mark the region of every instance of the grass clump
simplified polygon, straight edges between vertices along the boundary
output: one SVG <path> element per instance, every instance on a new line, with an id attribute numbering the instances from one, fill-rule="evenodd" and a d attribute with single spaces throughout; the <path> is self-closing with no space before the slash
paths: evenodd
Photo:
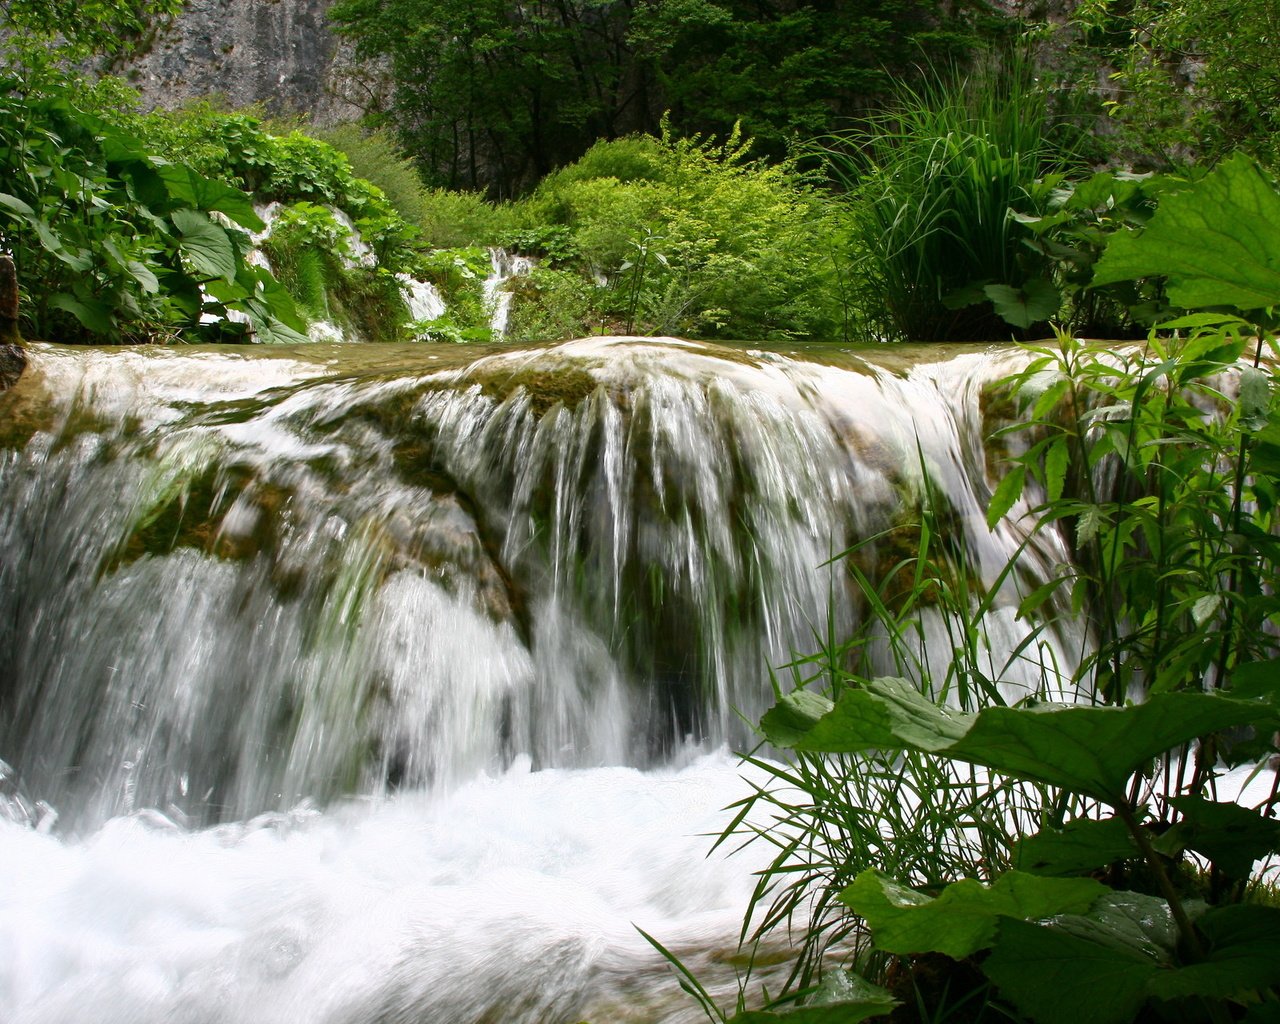
<path id="1" fill-rule="evenodd" d="M 1043 283 L 1046 260 L 1023 244 L 1029 233 L 1010 212 L 1038 213 L 1049 196 L 1042 177 L 1065 161 L 1051 139 L 1053 127 L 1045 97 L 1027 68 L 1016 64 L 1011 69 L 993 65 L 967 76 L 936 73 L 919 87 L 901 86 L 890 109 L 853 130 L 828 137 L 819 145 L 832 174 L 846 191 L 847 276 L 855 312 L 851 331 L 862 341 L 925 341 L 1008 338 L 1011 325 L 1024 331 L 1036 329 L 1059 311 L 1057 291 Z"/>

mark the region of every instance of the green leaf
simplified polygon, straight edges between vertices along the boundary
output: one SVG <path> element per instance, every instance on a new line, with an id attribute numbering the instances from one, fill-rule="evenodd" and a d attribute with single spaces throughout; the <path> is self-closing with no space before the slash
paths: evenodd
<path id="1" fill-rule="evenodd" d="M 1247 879 L 1251 873 L 1254 862 L 1280 850 L 1280 822 L 1234 803 L 1210 801 L 1197 796 L 1183 796 L 1169 801 L 1184 818 L 1160 837 L 1157 848 L 1168 855 L 1175 855 L 1183 849 L 1190 849 L 1206 857 L 1229 876 L 1238 879 Z"/>
<path id="2" fill-rule="evenodd" d="M 799 1007 L 778 1007 L 736 1015 L 730 1020 L 735 1024 L 769 1024 L 780 1021 L 790 1024 L 857 1024 L 863 1020 L 888 1014 L 901 1003 L 889 992 L 855 974 L 841 972 L 830 974 L 817 993 L 811 997 L 811 1004 Z"/>
<path id="3" fill-rule="evenodd" d="M 1051 443 L 1046 451 L 1044 460 L 1046 497 L 1051 502 L 1056 502 L 1062 497 L 1068 463 L 1068 451 L 1066 441 L 1061 438 L 1057 438 Z"/>
<path id="4" fill-rule="evenodd" d="M 1164 196 L 1154 216 L 1141 233 L 1122 233 L 1112 236 L 1092 278 L 1095 286 L 1153 276 L 1167 276 L 1169 300 L 1188 309 L 1222 306 L 1251 310 L 1280 305 L 1280 236 L 1274 228 L 1280 221 L 1280 195 L 1264 171 L 1250 158 L 1239 152 L 1185 191 Z"/>
<path id="5" fill-rule="evenodd" d="M 207 215 L 193 210 L 183 209 L 175 211 L 169 216 L 180 235 L 179 249 L 198 274 L 233 282 L 240 262 L 234 246 L 225 229 L 210 220 Z"/>
<path id="6" fill-rule="evenodd" d="M 1123 820 L 1114 817 L 1101 820 L 1083 819 L 1069 823 L 1061 830 L 1047 829 L 1018 841 L 1013 848 L 1012 862 L 1017 869 L 1043 875 L 1068 875 L 1090 872 L 1113 863 L 1137 858 L 1141 854 Z"/>
<path id="7" fill-rule="evenodd" d="M 993 529 L 1009 511 L 1022 493 L 1025 482 L 1026 470 L 1024 466 L 1015 466 L 1000 482 L 992 496 L 988 506 L 986 518 L 989 529 Z"/>
<path id="8" fill-rule="evenodd" d="M 1280 909 L 1253 904 L 1236 904 L 1213 908 L 1197 919 L 1196 926 L 1207 946 L 1207 959 L 1161 975 L 1149 984 L 1150 994 L 1158 998 L 1169 999 L 1188 996 L 1235 997 L 1280 984 Z"/>
<path id="9" fill-rule="evenodd" d="M 989 707 L 974 716 L 939 707 L 903 679 L 884 678 L 841 693 L 833 708 L 807 726 L 803 717 L 796 716 L 787 735 L 774 737 L 765 723 L 765 735 L 777 745 L 816 752 L 851 753 L 873 748 L 911 749 L 983 765 L 1007 775 L 1085 793 L 1113 804 L 1122 799 L 1125 784 L 1133 772 L 1157 755 L 1198 736 L 1232 726 L 1280 720 L 1276 707 L 1268 702 L 1238 700 L 1216 693 L 1171 692 L 1155 695 L 1142 704 L 1122 707 L 1041 705 L 1021 708 Z"/>
<path id="10" fill-rule="evenodd" d="M 1109 892 L 1101 898 L 1084 915 L 1063 915 L 1053 919 L 1052 926 L 1062 932 L 1131 954 L 1142 956 L 1161 964 L 1173 963 L 1178 939 L 1177 929 L 1168 905 L 1162 898 L 1134 892 L 1118 890 Z"/>
<path id="11" fill-rule="evenodd" d="M 1040 1024 L 1126 1024 L 1131 1021 L 1146 998 L 1148 984 L 1161 972 L 1158 964 L 1149 958 L 1048 927 L 1005 918 L 1000 924 L 996 946 L 982 965 L 985 973 L 1018 1010 Z"/>
<path id="12" fill-rule="evenodd" d="M 776 704 L 763 715 L 760 727 L 775 745 L 791 746 L 801 741 L 820 719 L 832 709 L 833 703 L 827 698 L 808 690 L 795 690 L 780 697 Z"/>
<path id="13" fill-rule="evenodd" d="M 115 328 L 111 307 L 105 302 L 98 300 L 84 300 L 66 292 L 60 292 L 50 298 L 48 304 L 52 307 L 60 309 L 72 314 L 88 330 L 97 334 L 111 334 Z"/>
<path id="14" fill-rule="evenodd" d="M 1273 700 L 1280 699 L 1280 657 L 1264 661 L 1244 663 L 1236 666 L 1230 677 L 1232 695 L 1243 698 L 1269 698 Z"/>
<path id="15" fill-rule="evenodd" d="M 176 203 L 189 206 L 200 211 L 222 213 L 244 228 L 251 231 L 261 231 L 265 229 L 265 224 L 254 210 L 252 197 L 220 181 L 205 177 L 195 170 L 184 165 L 160 162 L 157 168 L 158 174 Z"/>
<path id="16" fill-rule="evenodd" d="M 983 291 L 991 301 L 996 312 L 1003 319 L 1014 326 L 1026 329 L 1055 315 L 1061 306 L 1061 295 L 1051 282 L 1041 279 L 1033 279 L 1020 288 L 996 284 L 986 286 Z"/>
<path id="17" fill-rule="evenodd" d="M 1270 406 L 1270 379 L 1268 374 L 1255 367 L 1247 366 L 1241 372 L 1239 403 L 1239 422 L 1242 429 L 1251 433 L 1259 431 L 1267 425 Z"/>
<path id="18" fill-rule="evenodd" d="M 20 214 L 24 217 L 33 218 L 36 216 L 34 209 L 25 202 L 17 197 L 6 193 L 0 192 L 0 207 L 8 209 Z"/>
<path id="19" fill-rule="evenodd" d="M 989 887 L 971 878 L 949 884 L 934 900 L 901 885 L 874 870 L 863 871 L 840 895 L 840 900 L 867 921 L 876 949 L 899 954 L 938 952 L 960 960 L 992 945 L 1001 916 L 1028 920 L 1086 911 L 1108 889 L 1092 879 L 1067 879 L 1043 877 L 1016 871 L 1005 872 Z"/>
<path id="20" fill-rule="evenodd" d="M 1239 1024 L 1280 1024 L 1280 1002 L 1274 1001 L 1257 1003 L 1249 1007 L 1244 1017 L 1240 1020 Z"/>

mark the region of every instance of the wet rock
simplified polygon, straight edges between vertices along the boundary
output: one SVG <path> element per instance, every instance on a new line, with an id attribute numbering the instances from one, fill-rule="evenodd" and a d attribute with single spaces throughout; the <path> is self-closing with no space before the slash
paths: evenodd
<path id="1" fill-rule="evenodd" d="M 0 390 L 7 390 L 16 382 L 26 365 L 26 357 L 21 345 L 21 340 L 18 329 L 19 301 L 15 267 L 12 258 L 7 255 L 0 255 Z"/>
<path id="2" fill-rule="evenodd" d="M 325 126 L 358 118 L 364 111 L 346 97 L 357 92 L 368 100 L 368 88 L 378 72 L 357 67 L 349 45 L 339 41 L 326 20 L 332 0 L 272 0 L 269 4 L 247 0 L 189 0 L 177 16 L 159 27 L 149 48 L 115 69 L 140 91 L 145 104 L 173 109 L 196 99 L 217 96 L 233 109 L 261 103 L 269 115 L 280 116 L 305 115 L 315 126 Z"/>

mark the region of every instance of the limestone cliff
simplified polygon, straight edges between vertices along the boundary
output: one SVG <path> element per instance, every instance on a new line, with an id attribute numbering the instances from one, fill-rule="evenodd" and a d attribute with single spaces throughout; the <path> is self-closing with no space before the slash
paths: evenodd
<path id="1" fill-rule="evenodd" d="M 234 108 L 261 102 L 272 115 L 306 114 L 315 125 L 324 126 L 357 117 L 371 97 L 360 93 L 367 75 L 358 75 L 348 47 L 339 41 L 327 23 L 325 14 L 334 0 L 187 0 L 181 14 L 157 27 L 155 37 L 147 49 L 116 70 L 141 91 L 146 105 L 171 108 L 201 97 L 219 96 Z"/>

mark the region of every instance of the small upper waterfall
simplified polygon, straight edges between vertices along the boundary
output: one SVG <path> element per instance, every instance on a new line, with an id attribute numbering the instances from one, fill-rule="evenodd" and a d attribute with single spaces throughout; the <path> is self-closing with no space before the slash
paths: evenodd
<path id="1" fill-rule="evenodd" d="M 863 611 L 840 553 L 912 519 L 930 478 L 975 580 L 990 585 L 1026 538 L 1012 525 L 988 531 L 987 389 L 1017 354 L 766 352 L 658 339 L 597 338 L 533 349 L 343 346 L 287 350 L 78 350 L 33 345 L 27 375 L 0 402 L 0 756 L 9 768 L 3 796 L 23 877 L 40 878 L 42 830 L 93 839 L 75 861 L 97 872 L 112 843 L 123 842 L 141 859 L 175 857 L 246 901 L 262 869 L 241 822 L 272 820 L 304 871 L 320 871 L 316 844 L 333 844 L 344 797 L 375 801 L 372 818 L 341 842 L 364 886 L 429 884 L 382 863 L 408 819 L 444 822 L 458 809 L 501 845 L 502 817 L 483 794 L 493 784 L 567 826 L 584 801 L 631 820 L 618 801 L 653 805 L 654 822 L 674 815 L 689 830 L 678 855 L 616 821 L 580 844 L 598 862 L 650 848 L 653 862 L 625 869 L 599 892 L 613 913 L 644 920 L 657 907 L 716 907 L 715 924 L 667 921 L 697 947 L 728 942 L 750 871 L 727 872 L 681 898 L 669 892 L 663 857 L 688 857 L 710 811 L 731 801 L 738 770 L 717 747 L 751 745 L 749 725 L 771 701 L 771 677 L 829 632 L 848 634 Z M 338 889 L 315 879 L 314 905 L 293 924 L 283 875 L 270 883 L 284 933 L 236 913 L 217 926 L 281 952 L 280 982 L 256 982 L 266 1000 L 199 1019 L 281 1021 L 288 988 L 325 969 L 316 943 L 340 941 Z M 311 1004 L 308 1020 L 382 1020 L 378 1006 L 453 1007 L 430 1019 L 478 1021 L 488 1012 L 473 988 L 446 998 L 405 965 L 432 954 L 415 938 L 388 950 L 379 991 Z M 584 981 L 536 944 L 495 958 L 534 962 L 569 1003 L 508 1001 L 508 1020 L 579 1020 L 584 1005 L 612 1005 L 599 967 Z M 1023 638 L 1011 594 L 990 616 L 991 673 L 1015 694 L 1034 677 L 1006 660 Z M 576 857 L 533 823 L 517 826 L 551 903 Z M 0 971 L 0 1000 L 26 1021 L 70 1020 L 54 1011 Z M 1023 552 L 1020 571 L 1034 582 L 1067 557 L 1046 534 Z M 483 904 L 475 942 L 490 951 L 516 942 L 499 907 Z M 178 974 L 199 992 L 194 1005 L 219 1006 L 203 955 L 189 950 Z M 73 957 L 63 994 L 119 992 Z M 469 858 L 457 836 L 431 848 L 442 886 Z M 155 819 L 183 840 L 125 838 L 116 822 Z M 631 932 L 601 940 L 612 956 L 648 957 Z M 168 993 L 128 1020 L 166 1020 L 179 995 Z M 698 791 L 696 814 L 662 804 L 666 793 Z M 167 971 L 131 939 L 129 969 Z M 17 909 L 0 919 L 0 943 L 28 927 Z M 171 900 L 139 881 L 150 914 Z M 294 835 L 304 817 L 328 806 L 321 823 Z M 220 843 L 239 850 L 211 870 Z M 636 892 L 623 910 L 605 893 Z M 221 823 L 221 840 L 191 829 Z"/>

